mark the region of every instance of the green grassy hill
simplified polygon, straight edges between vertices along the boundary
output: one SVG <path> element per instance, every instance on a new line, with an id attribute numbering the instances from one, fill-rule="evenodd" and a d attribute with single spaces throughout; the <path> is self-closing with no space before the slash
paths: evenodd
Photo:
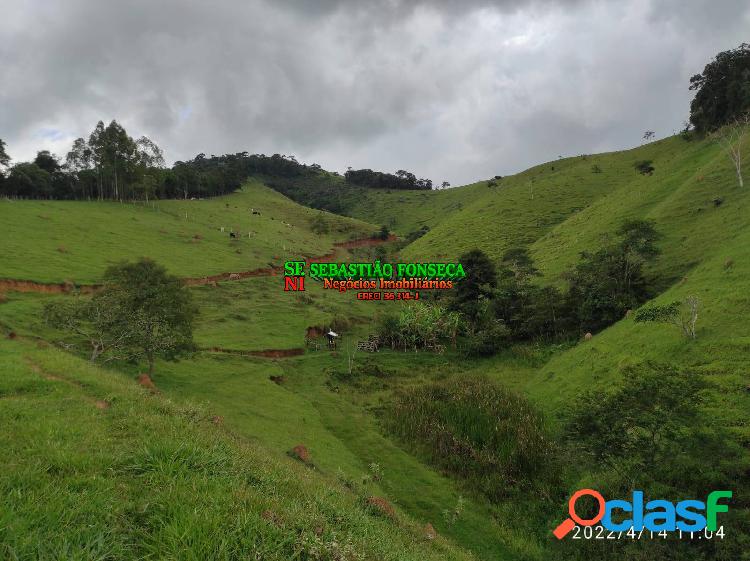
<path id="1" fill-rule="evenodd" d="M 321 255 L 329 252 L 334 241 L 371 236 L 375 227 L 363 222 L 325 213 L 323 219 L 328 231 L 324 233 L 313 233 L 310 221 L 321 213 L 299 205 L 257 182 L 249 182 L 241 191 L 225 197 L 202 200 L 174 200 L 158 201 L 148 205 L 128 203 L 68 201 L 0 201 L 0 217 L 6 232 L 0 256 L 0 278 L 20 279 L 47 282 L 71 281 L 82 284 L 97 281 L 107 265 L 123 260 L 148 256 L 164 265 L 175 275 L 194 277 L 225 272 L 253 270 L 282 262 L 284 256 Z M 230 239 L 229 231 L 237 233 L 237 239 Z"/>
<path id="2" fill-rule="evenodd" d="M 572 349 L 558 354 L 538 370 L 521 369 L 516 377 L 505 364 L 499 369 L 527 388 L 528 392 L 554 410 L 584 387 L 610 384 L 623 366 L 634 361 L 649 359 L 668 361 L 710 372 L 720 383 L 724 414 L 739 428 L 750 403 L 746 390 L 749 361 L 742 324 L 750 308 L 747 295 L 748 237 L 750 233 L 750 192 L 739 187 L 728 157 L 710 140 L 687 141 L 677 136 L 628 151 L 570 159 L 543 165 L 503 181 L 506 187 L 451 216 L 422 238 L 404 248 L 404 257 L 414 259 L 443 256 L 452 258 L 476 246 L 497 258 L 509 247 L 529 247 L 536 264 L 546 276 L 539 282 L 558 282 L 561 273 L 575 264 L 581 251 L 595 249 L 627 219 L 652 220 L 662 237 L 659 243 L 662 253 L 648 272 L 665 291 L 654 302 L 667 303 L 694 294 L 702 301 L 698 340 L 694 343 L 684 340 L 677 328 L 661 325 L 642 325 L 626 319 Z M 650 177 L 635 173 L 633 162 L 651 159 L 656 170 Z M 534 199 L 530 195 L 528 179 L 534 177 Z M 591 165 L 601 166 L 602 174 L 591 173 Z"/>
<path id="3" fill-rule="evenodd" d="M 366 505 L 365 495 L 360 496 L 340 484 L 333 475 L 305 466 L 297 460 L 272 454 L 245 439 L 236 437 L 206 411 L 153 395 L 126 379 L 33 340 L 8 339 L 5 332 L 0 343 L 3 373 L 0 383 L 0 420 L 4 428 L 0 436 L 4 459 L 0 482 L 3 504 L 0 514 L 0 556 L 6 559 L 275 559 L 469 559 L 441 538 L 427 539 L 422 527 L 397 510 L 391 518 Z"/>
<path id="4" fill-rule="evenodd" d="M 284 459 L 288 451 L 298 444 L 305 444 L 317 471 L 364 496 L 381 494 L 420 524 L 431 523 L 440 535 L 484 559 L 509 556 L 507 542 L 514 537 L 513 529 L 498 523 L 493 507 L 468 497 L 459 484 L 413 457 L 384 435 L 371 410 L 395 388 L 422 383 L 439 375 L 448 363 L 445 358 L 384 352 L 376 357 L 358 355 L 357 364 L 386 361 L 388 371 L 396 376 L 392 384 L 352 393 L 346 383 L 336 381 L 336 375 L 346 371 L 347 350 L 372 330 L 372 317 L 384 308 L 371 304 L 357 304 L 353 294 L 331 294 L 313 283 L 303 297 L 281 291 L 281 277 L 255 277 L 236 282 L 221 282 L 218 287 L 203 286 L 192 289 L 200 310 L 194 336 L 199 347 L 250 351 L 303 348 L 306 327 L 341 322 L 341 349 L 336 354 L 321 350 L 279 360 L 212 351 L 199 352 L 178 362 L 159 361 L 154 380 L 160 390 L 178 403 L 198 403 L 223 419 L 223 427 L 243 440 L 266 450 L 277 460 Z M 50 342 L 74 340 L 48 327 L 40 320 L 43 302 L 72 296 L 10 293 L 0 308 L 0 320 L 23 336 L 41 335 Z M 464 496 L 465 511 L 459 524 L 446 524 L 443 512 L 454 507 Z M 140 370 L 134 365 L 117 365 L 131 383 Z M 372 482 L 373 465 L 383 474 L 377 484 Z M 271 376 L 283 379 L 279 385 L 271 380 Z"/>
<path id="5" fill-rule="evenodd" d="M 721 160 L 718 148 L 707 141 L 687 141 L 677 136 L 626 151 L 564 159 L 532 168 L 518 175 L 506 177 L 494 188 L 485 188 L 484 194 L 478 193 L 473 185 L 466 198 L 473 203 L 453 213 L 425 236 L 409 246 L 404 253 L 407 257 L 455 257 L 466 250 L 478 247 L 497 259 L 510 247 L 533 246 L 535 257 L 545 272 L 556 274 L 576 260 L 579 251 L 599 242 L 599 236 L 610 233 L 624 220 L 635 217 L 647 217 L 656 205 L 666 206 L 668 198 L 674 201 L 672 213 L 663 213 L 664 229 L 673 228 L 672 220 L 682 223 L 702 206 L 705 210 L 712 197 L 721 196 L 731 179 L 728 163 Z M 632 165 L 639 160 L 652 160 L 656 169 L 652 176 L 640 175 Z M 712 162 L 726 173 L 720 179 L 707 166 Z M 691 192 L 692 200 L 683 198 L 686 192 Z M 593 173 L 593 166 L 598 166 L 602 173 Z M 683 201 L 678 201 L 682 189 Z M 702 175 L 702 183 L 696 183 Z"/>
<path id="6" fill-rule="evenodd" d="M 651 220 L 662 237 L 659 243 L 662 253 L 648 271 L 659 294 L 652 302 L 663 304 L 693 296 L 700 300 L 697 341 L 687 340 L 674 325 L 638 324 L 628 317 L 586 341 L 553 349 L 516 348 L 469 366 L 466 370 L 487 375 L 502 384 L 524 391 L 554 422 L 583 390 L 606 391 L 618 386 L 629 366 L 649 361 L 664 362 L 693 373 L 709 384 L 701 407 L 712 421 L 728 429 L 745 451 L 744 463 L 748 463 L 748 427 L 750 354 L 743 326 L 750 310 L 748 278 L 750 219 L 750 193 L 739 187 L 730 161 L 715 142 L 676 136 L 626 151 L 570 158 L 541 165 L 514 176 L 503 178 L 494 188 L 485 182 L 451 190 L 450 196 L 461 203 L 431 224 L 431 231 L 402 250 L 401 260 L 455 259 L 462 253 L 478 246 L 496 260 L 510 247 L 527 247 L 543 274 L 542 283 L 561 283 L 560 275 L 576 263 L 582 251 L 598 249 L 626 219 Z M 413 205 L 413 216 L 434 216 L 445 210 L 446 193 L 408 193 L 396 206 L 390 193 L 369 192 L 379 213 L 401 215 Z M 651 176 L 638 173 L 633 164 L 643 160 L 651 160 L 655 170 Z M 401 221 L 407 231 L 417 224 Z"/>
<path id="7" fill-rule="evenodd" d="M 558 282 L 561 273 L 575 264 L 581 251 L 595 249 L 627 219 L 650 219 L 663 237 L 659 243 L 662 253 L 648 272 L 663 291 L 653 302 L 665 304 L 694 294 L 701 302 L 697 341 L 687 341 L 675 326 L 636 323 L 627 317 L 593 338 L 531 365 L 509 361 L 507 356 L 482 363 L 478 369 L 528 393 L 549 412 L 557 412 L 584 388 L 610 387 L 627 365 L 646 360 L 668 362 L 706 374 L 715 387 L 707 406 L 736 431 L 743 442 L 750 439 L 746 422 L 750 399 L 747 389 L 750 358 L 743 326 L 750 309 L 748 278 L 750 227 L 750 191 L 739 187 L 730 162 L 717 144 L 707 140 L 688 141 L 676 136 L 628 151 L 570 159 L 543 165 L 503 181 L 505 187 L 452 215 L 422 238 L 405 248 L 404 257 L 414 259 L 443 256 L 452 258 L 476 246 L 497 258 L 509 247 L 529 247 L 536 264 L 546 277 L 539 282 Z M 652 159 L 655 172 L 649 177 L 634 172 L 633 162 Z M 603 169 L 601 174 L 590 172 L 593 164 Z M 534 177 L 534 199 L 527 181 Z"/>

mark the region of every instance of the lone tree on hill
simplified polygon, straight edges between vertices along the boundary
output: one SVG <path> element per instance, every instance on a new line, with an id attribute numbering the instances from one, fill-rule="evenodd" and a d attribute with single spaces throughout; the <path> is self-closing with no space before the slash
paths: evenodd
<path id="1" fill-rule="evenodd" d="M 666 305 L 654 305 L 642 308 L 636 312 L 634 320 L 637 322 L 648 322 L 667 323 L 678 326 L 686 337 L 692 339 L 696 339 L 696 326 L 700 304 L 698 298 L 694 296 L 688 296 L 684 302 L 676 301 Z"/>
<path id="2" fill-rule="evenodd" d="M 195 313 L 190 293 L 178 278 L 168 274 L 164 268 L 146 258 L 134 263 L 125 263 L 110 267 L 104 274 L 104 286 L 89 299 L 81 298 L 73 302 L 49 303 L 44 310 L 44 319 L 51 325 L 64 331 L 78 342 L 84 340 L 89 348 L 91 362 L 101 358 L 105 361 L 116 360 L 138 361 L 144 359 L 148 362 L 148 375 L 153 375 L 155 358 L 175 359 L 182 351 L 192 349 L 192 323 Z"/>
<path id="3" fill-rule="evenodd" d="M 175 359 L 181 352 L 193 348 L 192 324 L 196 311 L 189 291 L 177 277 L 168 274 L 164 268 L 149 259 L 144 258 L 134 263 L 124 263 L 110 267 L 105 273 L 102 295 L 108 299 L 117 312 L 113 327 L 128 332 L 127 343 L 133 359 L 145 359 L 148 364 L 148 374 L 152 376 L 156 357 Z"/>
<path id="4" fill-rule="evenodd" d="M 742 146 L 750 125 L 750 113 L 746 113 L 736 119 L 731 123 L 716 131 L 713 136 L 731 160 L 734 166 L 740 188 L 744 187 L 744 183 L 742 173 Z"/>

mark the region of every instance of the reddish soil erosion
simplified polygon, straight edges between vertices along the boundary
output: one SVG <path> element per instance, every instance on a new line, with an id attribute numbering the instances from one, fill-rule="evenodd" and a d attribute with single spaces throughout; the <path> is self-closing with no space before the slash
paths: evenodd
<path id="1" fill-rule="evenodd" d="M 384 498 L 372 496 L 366 499 L 366 503 L 375 510 L 384 515 L 390 518 L 395 518 L 396 514 L 395 510 L 391 504 Z"/>
<path id="2" fill-rule="evenodd" d="M 149 375 L 145 373 L 143 373 L 138 376 L 137 380 L 138 384 L 148 389 L 153 393 L 158 393 L 158 390 Z"/>
<path id="3" fill-rule="evenodd" d="M 196 278 L 187 278 L 183 279 L 185 283 L 190 286 L 201 285 L 216 285 L 216 282 L 230 280 L 239 280 L 247 278 L 262 276 L 275 276 L 280 274 L 284 271 L 282 266 L 273 266 L 241 272 L 228 272 Z M 326 254 L 319 256 L 308 257 L 305 259 L 307 264 L 327 261 L 336 257 L 337 249 L 348 249 L 360 247 L 374 246 L 395 240 L 396 236 L 392 235 L 386 240 L 375 238 L 366 238 L 334 243 L 334 250 Z"/>
<path id="4" fill-rule="evenodd" d="M 77 289 L 84 293 L 93 293 L 100 285 L 84 285 L 76 286 L 73 282 L 55 283 L 41 283 L 33 281 L 6 279 L 0 279 L 0 292 L 10 291 L 23 292 L 50 293 L 67 293 Z"/>
<path id="5" fill-rule="evenodd" d="M 309 452 L 305 446 L 301 444 L 294 447 L 290 452 L 291 456 L 305 463 L 310 463 L 310 456 Z"/>
<path id="6" fill-rule="evenodd" d="M 281 267 L 268 267 L 266 268 L 261 268 L 249 271 L 228 273 L 230 272 L 196 278 L 184 278 L 183 281 L 187 286 L 206 285 L 215 285 L 218 281 L 239 280 L 246 278 L 262 276 L 273 276 L 278 274 L 284 269 Z"/>

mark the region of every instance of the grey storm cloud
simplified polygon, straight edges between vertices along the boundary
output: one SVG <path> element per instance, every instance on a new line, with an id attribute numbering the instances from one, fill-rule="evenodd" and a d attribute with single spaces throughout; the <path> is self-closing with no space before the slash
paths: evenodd
<path id="1" fill-rule="evenodd" d="M 717 53 L 749 39 L 750 9 L 745 1 L 641 0 L 611 2 L 588 0 L 320 0 L 242 0 L 217 2 L 52 0 L 20 2 L 1 0 L 4 17 L 0 23 L 0 134 L 14 160 L 31 159 L 37 149 L 49 149 L 63 156 L 74 138 L 87 135 L 98 120 L 118 119 L 132 135 L 147 134 L 163 147 L 168 160 L 239 151 L 291 154 L 330 169 L 344 170 L 347 165 L 387 170 L 408 169 L 423 177 L 460 184 L 499 173 L 510 173 L 558 156 L 623 148 L 637 144 L 645 128 L 664 136 L 679 128 L 688 115 L 688 79 Z"/>

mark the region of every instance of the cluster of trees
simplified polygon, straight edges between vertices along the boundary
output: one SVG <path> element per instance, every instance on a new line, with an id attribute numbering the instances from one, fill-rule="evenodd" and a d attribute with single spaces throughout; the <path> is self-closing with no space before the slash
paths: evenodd
<path id="1" fill-rule="evenodd" d="M 691 103 L 690 121 L 698 133 L 702 134 L 714 131 L 736 120 L 750 109 L 750 44 L 743 43 L 739 47 L 719 53 L 714 60 L 707 64 L 702 73 L 694 75 L 690 80 L 690 89 L 697 91 Z"/>
<path id="2" fill-rule="evenodd" d="M 450 295 L 436 295 L 434 301 L 413 303 L 405 307 L 396 315 L 386 315 L 381 318 L 378 330 L 381 341 L 399 350 L 440 349 L 444 343 L 459 344 L 465 353 L 472 356 L 490 356 L 513 342 L 536 341 L 560 341 L 599 331 L 623 318 L 653 296 L 644 268 L 659 255 L 657 243 L 660 236 L 649 221 L 632 220 L 624 222 L 616 233 L 616 238 L 595 251 L 581 253 L 579 262 L 563 274 L 564 288 L 537 283 L 540 274 L 527 250 L 516 248 L 506 251 L 497 266 L 485 253 L 477 249 L 467 252 L 459 258 L 467 274 L 456 286 Z M 696 304 L 690 313 L 677 314 L 672 308 L 655 318 L 637 317 L 638 321 L 665 321 L 684 326 L 689 336 L 695 337 Z"/>
<path id="3" fill-rule="evenodd" d="M 47 151 L 40 151 L 33 161 L 12 164 L 4 143 L 0 139 L 0 195 L 15 198 L 101 200 L 148 200 L 154 198 L 198 198 L 222 195 L 237 190 L 248 177 L 256 175 L 269 180 L 271 185 L 286 194 L 284 186 L 322 178 L 326 186 L 332 175 L 323 171 L 319 164 L 302 164 L 292 156 L 276 154 L 269 156 L 244 152 L 209 157 L 202 153 L 190 160 L 177 162 L 170 168 L 166 167 L 163 152 L 157 144 L 146 136 L 134 140 L 116 120 L 106 126 L 100 120 L 87 138 L 77 138 L 63 159 Z M 395 174 L 349 169 L 345 179 L 350 184 L 390 189 L 432 189 L 432 181 L 418 178 L 413 174 L 401 169 Z M 325 200 L 311 206 L 335 211 L 341 209 L 331 208 L 326 194 Z"/>
<path id="4" fill-rule="evenodd" d="M 42 315 L 49 325 L 63 331 L 68 340 L 61 343 L 70 348 L 86 350 L 92 360 L 138 362 L 144 359 L 148 365 L 148 374 L 152 377 L 156 358 L 174 359 L 182 352 L 193 348 L 192 325 L 196 311 L 191 294 L 179 278 L 168 274 L 164 268 L 147 258 L 133 263 L 124 263 L 110 267 L 105 273 L 103 286 L 91 297 L 78 296 L 75 300 L 68 299 L 47 303 Z"/>
<path id="5" fill-rule="evenodd" d="M 77 138 L 63 161 L 48 151 L 40 151 L 32 162 L 20 162 L 8 168 L 7 174 L 0 174 L 0 194 L 13 197 L 56 199 L 122 199 L 145 198 L 156 193 L 156 186 L 164 179 L 164 160 L 162 151 L 153 141 L 144 136 L 136 140 L 129 136 L 123 127 L 115 121 L 106 126 L 100 121 L 87 139 Z M 10 157 L 4 153 L 6 168 L 9 164 Z"/>
<path id="6" fill-rule="evenodd" d="M 170 198 L 208 197 L 225 194 L 237 190 L 248 177 L 255 175 L 278 178 L 296 178 L 310 173 L 314 174 L 319 172 L 321 168 L 316 164 L 307 165 L 298 162 L 294 156 L 275 154 L 270 156 L 240 152 L 238 153 L 207 157 L 203 154 L 199 154 L 192 160 L 176 162 L 171 170 L 172 174 L 164 190 L 163 197 Z"/>
<path id="7" fill-rule="evenodd" d="M 286 178 L 320 172 L 320 166 L 300 164 L 293 156 L 239 153 L 208 157 L 203 153 L 190 160 L 176 162 L 172 168 L 165 167 L 163 152 L 155 142 L 144 136 L 134 140 L 116 120 L 105 126 L 100 120 L 88 138 L 77 138 L 63 160 L 48 151 L 40 151 L 32 162 L 18 162 L 11 166 L 4 142 L 0 139 L 0 196 L 49 199 L 146 200 L 152 198 L 197 198 L 221 195 L 237 190 L 249 175 L 261 175 Z"/>
<path id="8" fill-rule="evenodd" d="M 428 179 L 418 179 L 413 173 L 403 170 L 399 170 L 394 174 L 375 171 L 368 169 L 353 170 L 350 167 L 345 174 L 346 181 L 351 184 L 371 188 L 401 190 L 431 190 L 433 186 L 432 181 Z M 448 184 L 444 182 L 444 188 Z"/>
<path id="9" fill-rule="evenodd" d="M 706 65 L 702 73 L 694 75 L 690 80 L 690 89 L 697 91 L 690 107 L 690 120 L 682 134 L 685 139 L 691 139 L 690 124 L 699 135 L 710 134 L 721 146 L 733 164 L 740 188 L 744 187 L 742 168 L 743 156 L 742 152 L 744 140 L 750 127 L 750 44 L 744 43 L 738 47 L 719 53 L 712 62 Z"/>
<path id="10" fill-rule="evenodd" d="M 509 341 L 558 340 L 600 330 L 624 317 L 628 310 L 634 309 L 649 298 L 650 293 L 643 267 L 659 254 L 656 244 L 659 236 L 652 224 L 646 221 L 636 220 L 626 222 L 617 230 L 617 239 L 593 252 L 583 252 L 577 265 L 564 274 L 565 290 L 552 286 L 542 286 L 535 282 L 539 273 L 526 249 L 511 249 L 504 254 L 498 267 L 481 250 L 472 250 L 459 258 L 468 276 L 457 285 L 449 307 L 461 313 L 466 321 L 466 351 L 475 355 L 489 355 L 504 347 Z"/>

